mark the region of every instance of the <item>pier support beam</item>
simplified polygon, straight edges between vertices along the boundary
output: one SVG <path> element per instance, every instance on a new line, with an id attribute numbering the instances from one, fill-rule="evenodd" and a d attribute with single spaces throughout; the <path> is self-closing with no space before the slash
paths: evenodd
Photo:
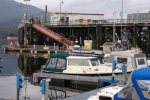
<path id="1" fill-rule="evenodd" d="M 148 27 L 147 36 L 147 46 L 146 55 L 149 59 L 150 55 L 150 27 Z"/>
<path id="2" fill-rule="evenodd" d="M 32 37 L 33 33 L 33 29 L 31 28 L 30 28 L 28 36 L 28 43 L 29 45 L 33 45 L 33 35 Z"/>
<path id="3" fill-rule="evenodd" d="M 96 48 L 99 49 L 100 49 L 100 44 L 101 36 L 100 38 L 101 30 L 101 25 L 96 25 Z"/>
<path id="4" fill-rule="evenodd" d="M 20 45 L 20 47 L 22 47 L 24 43 L 24 36 L 23 32 L 24 34 L 24 29 L 22 28 L 21 27 L 18 31 L 18 41 Z"/>

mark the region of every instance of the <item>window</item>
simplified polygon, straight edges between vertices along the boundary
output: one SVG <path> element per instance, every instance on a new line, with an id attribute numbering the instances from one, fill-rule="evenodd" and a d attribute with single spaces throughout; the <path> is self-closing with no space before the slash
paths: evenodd
<path id="1" fill-rule="evenodd" d="M 57 68 L 60 69 L 65 69 L 66 65 L 66 60 L 64 59 L 58 58 L 57 63 Z"/>
<path id="2" fill-rule="evenodd" d="M 117 57 L 117 62 L 120 63 L 127 63 L 127 58 L 125 58 Z"/>
<path id="3" fill-rule="evenodd" d="M 145 63 L 144 59 L 138 59 L 138 65 L 144 65 Z"/>
<path id="4" fill-rule="evenodd" d="M 56 66 L 57 58 L 51 58 L 47 66 L 47 68 L 55 68 Z"/>
<path id="5" fill-rule="evenodd" d="M 99 63 L 98 59 L 91 59 L 91 62 L 92 66 L 96 66 L 100 64 Z"/>
<path id="6" fill-rule="evenodd" d="M 118 96 L 119 98 L 128 98 L 128 99 L 133 99 L 133 100 L 136 100 L 136 99 L 133 99 L 134 96 L 136 97 L 139 95 L 136 92 L 132 83 L 132 81 L 130 80 L 128 81 L 128 83 L 123 87 L 123 89 L 118 93 Z M 135 95 L 133 96 L 133 95 Z"/>
<path id="7" fill-rule="evenodd" d="M 77 65 L 76 61 L 77 63 L 76 59 L 69 59 L 68 61 L 68 65 L 71 65 L 76 66 Z"/>
<path id="8" fill-rule="evenodd" d="M 89 66 L 89 63 L 87 59 L 81 59 L 83 60 L 79 59 L 69 59 L 68 61 L 68 65 L 77 66 Z"/>
<path id="9" fill-rule="evenodd" d="M 100 64 L 104 64 L 104 59 L 103 58 L 99 58 Z"/>
<path id="10" fill-rule="evenodd" d="M 145 98 L 150 98 L 150 80 L 137 80 L 138 86 L 139 84 L 140 89 L 142 92 Z"/>
<path id="11" fill-rule="evenodd" d="M 79 60 L 78 65 L 81 66 L 89 66 L 89 63 L 87 59 L 82 59 L 84 60 Z"/>

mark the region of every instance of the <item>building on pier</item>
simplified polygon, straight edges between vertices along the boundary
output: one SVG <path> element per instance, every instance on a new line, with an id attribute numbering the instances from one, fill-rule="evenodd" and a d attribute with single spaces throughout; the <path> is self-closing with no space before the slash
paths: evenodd
<path id="1" fill-rule="evenodd" d="M 128 22 L 137 23 L 150 23 L 150 12 L 146 13 L 139 13 L 139 11 L 135 12 L 137 13 L 127 14 L 127 18 Z"/>
<path id="2" fill-rule="evenodd" d="M 95 14 L 81 13 L 69 13 L 65 12 L 67 13 L 63 13 L 53 12 L 55 13 L 51 13 L 49 14 L 50 20 L 50 25 L 82 25 L 80 24 L 85 25 L 90 23 L 93 24 L 98 23 L 100 21 L 104 20 L 104 14 Z"/>

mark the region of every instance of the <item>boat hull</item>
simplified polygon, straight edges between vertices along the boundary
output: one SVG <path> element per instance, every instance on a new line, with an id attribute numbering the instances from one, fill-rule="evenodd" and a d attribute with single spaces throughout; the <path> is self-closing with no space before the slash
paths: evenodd
<path id="1" fill-rule="evenodd" d="M 45 70 L 42 70 L 42 72 L 51 73 L 55 73 L 64 74 L 71 75 L 75 75 L 88 76 L 86 75 L 93 76 L 112 76 L 113 72 L 112 74 L 112 71 L 107 72 L 103 71 L 105 72 L 83 72 L 77 71 L 79 72 L 76 71 L 72 72 L 74 71 L 64 70 L 61 72 L 57 72 Z M 122 73 L 122 71 L 117 71 L 113 73 L 116 75 L 121 75 Z M 132 72 L 132 70 L 128 70 L 127 73 L 128 74 Z"/>

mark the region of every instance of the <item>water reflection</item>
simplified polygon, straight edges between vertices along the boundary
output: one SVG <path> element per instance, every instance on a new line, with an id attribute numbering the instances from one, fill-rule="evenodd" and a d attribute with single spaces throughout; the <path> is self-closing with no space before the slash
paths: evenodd
<path id="1" fill-rule="evenodd" d="M 1 65 L 0 68 L 0 74 L 1 72 L 3 67 Z"/>
<path id="2" fill-rule="evenodd" d="M 1 72 L 3 67 L 1 65 L 0 68 L 0 74 Z M 0 58 L 0 62 L 1 64 L 1 60 Z"/>
<path id="3" fill-rule="evenodd" d="M 1 62 L 2 61 L 3 61 L 0 55 L 0 64 Z M 1 74 L 1 69 L 4 67 L 0 66 L 0 72 Z"/>
<path id="4" fill-rule="evenodd" d="M 31 96 L 32 93 L 32 98 L 35 93 L 36 95 L 35 90 L 35 88 L 32 88 L 32 77 L 34 72 L 40 72 L 41 66 L 45 64 L 50 55 L 48 54 L 39 54 L 23 53 L 19 53 L 15 55 L 17 55 L 17 60 L 19 73 L 22 73 L 24 77 L 23 80 L 23 88 L 17 90 L 17 100 L 25 100 L 32 99 Z M 36 86 L 36 90 L 38 88 L 37 92 L 38 91 L 40 92 L 39 86 Z M 36 96 L 33 98 L 36 100 L 35 98 L 40 99 Z"/>
<path id="5" fill-rule="evenodd" d="M 40 72 L 41 67 L 43 64 L 44 66 L 46 62 L 49 56 L 49 55 L 48 53 L 46 57 L 45 54 L 37 55 L 39 54 L 24 53 L 20 53 L 18 54 L 17 55 L 18 66 L 20 73 L 22 73 L 25 77 L 29 77 L 33 75 L 32 74 L 35 72 Z"/>
<path id="6" fill-rule="evenodd" d="M 0 51 L 0 56 L 1 56 L 3 61 L 1 62 L 0 63 L 0 71 L 1 69 L 0 76 L 0 100 L 17 100 L 18 97 L 21 100 L 28 100 L 30 97 L 30 100 L 41 100 L 43 96 L 40 91 L 40 86 L 36 86 L 32 84 L 31 83 L 32 73 L 35 72 L 40 71 L 40 66 L 46 62 L 47 60 L 46 56 L 48 56 L 49 55 L 39 54 L 30 54 L 24 53 L 8 52 L 4 52 L 1 48 Z M 23 83 L 23 88 L 20 89 L 20 91 L 17 91 L 16 86 L 16 74 L 19 73 L 20 73 L 26 76 L 27 76 L 27 80 L 24 80 Z M 13 45 L 16 41 L 8 41 L 5 39 L 0 39 L 0 46 L 9 44 L 12 42 Z M 28 60 L 25 60 L 26 58 Z M 25 56 L 25 59 L 24 58 Z M 29 63 L 31 64 L 28 64 Z"/>

